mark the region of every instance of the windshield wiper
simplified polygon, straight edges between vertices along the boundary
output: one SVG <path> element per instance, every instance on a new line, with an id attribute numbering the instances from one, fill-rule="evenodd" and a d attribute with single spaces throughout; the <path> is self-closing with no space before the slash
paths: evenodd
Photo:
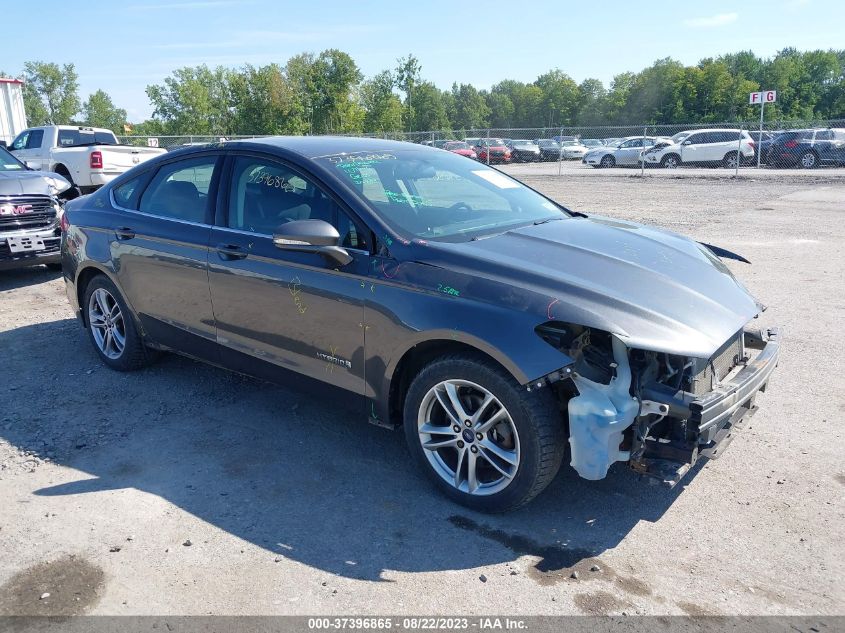
<path id="1" fill-rule="evenodd" d="M 534 221 L 533 223 L 535 226 L 547 223 L 551 221 L 560 220 L 564 219 L 563 218 L 557 217 L 550 217 L 552 218 L 548 218 L 541 220 Z"/>

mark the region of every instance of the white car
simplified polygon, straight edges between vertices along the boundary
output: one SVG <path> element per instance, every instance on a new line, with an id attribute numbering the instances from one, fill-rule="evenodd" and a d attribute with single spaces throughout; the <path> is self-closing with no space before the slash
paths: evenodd
<path id="1" fill-rule="evenodd" d="M 633 136 L 618 140 L 616 145 L 600 147 L 589 150 L 582 159 L 582 163 L 598 168 L 607 168 L 617 166 L 633 166 L 639 164 L 641 152 L 646 148 L 654 146 L 656 142 L 662 142 L 670 140 L 662 137 L 653 137 Z"/>
<path id="2" fill-rule="evenodd" d="M 644 152 L 644 158 L 647 165 L 657 165 L 667 168 L 676 168 L 683 164 L 696 165 L 721 165 L 731 169 L 736 168 L 738 147 L 743 161 L 749 161 L 755 157 L 755 144 L 748 132 L 734 129 L 706 129 L 693 131 L 674 142 L 670 139 L 665 143 L 658 144 Z"/>
<path id="3" fill-rule="evenodd" d="M 43 126 L 25 129 L 16 137 L 9 149 L 17 158 L 33 169 L 54 172 L 59 174 L 78 188 L 83 193 L 89 193 L 138 164 L 165 152 L 165 149 L 137 146 L 120 145 L 113 132 L 107 129 L 75 126 Z"/>
<path id="4" fill-rule="evenodd" d="M 561 147 L 561 155 L 563 159 L 582 159 L 588 153 L 589 149 L 579 141 L 575 140 L 563 140 Z"/>

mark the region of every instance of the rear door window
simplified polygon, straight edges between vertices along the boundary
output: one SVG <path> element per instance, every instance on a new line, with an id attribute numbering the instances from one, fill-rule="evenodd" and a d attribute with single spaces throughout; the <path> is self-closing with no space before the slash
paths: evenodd
<path id="1" fill-rule="evenodd" d="M 39 149 L 42 145 L 44 130 L 34 129 L 30 133 L 26 143 L 26 149 Z"/>
<path id="2" fill-rule="evenodd" d="M 141 197 L 138 211 L 173 219 L 198 223 L 208 223 L 209 191 L 218 157 L 213 155 L 187 159 L 163 165 L 155 175 Z"/>

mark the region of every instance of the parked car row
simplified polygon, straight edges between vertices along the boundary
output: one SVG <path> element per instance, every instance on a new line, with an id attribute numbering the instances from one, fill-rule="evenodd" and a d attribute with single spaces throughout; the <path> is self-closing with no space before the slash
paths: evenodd
<path id="1" fill-rule="evenodd" d="M 498 163 L 577 160 L 596 168 L 639 165 L 643 161 L 647 167 L 676 168 L 682 166 L 720 166 L 735 168 L 738 159 L 741 165 L 759 164 L 771 167 L 796 167 L 808 169 L 829 165 L 845 165 L 845 128 L 811 128 L 798 130 L 750 131 L 725 128 L 684 130 L 671 136 L 647 136 L 637 135 L 620 138 L 582 139 L 575 136 L 556 136 L 540 139 L 466 138 L 462 141 L 444 140 L 425 141 L 424 144 L 456 152 L 483 162 Z"/>

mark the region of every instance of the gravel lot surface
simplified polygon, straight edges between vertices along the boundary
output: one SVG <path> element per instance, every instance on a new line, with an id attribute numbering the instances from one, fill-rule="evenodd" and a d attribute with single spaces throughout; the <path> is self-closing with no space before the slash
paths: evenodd
<path id="1" fill-rule="evenodd" d="M 752 264 L 727 263 L 768 309 L 760 323 L 786 328 L 781 361 L 758 413 L 720 459 L 699 466 L 674 491 L 648 485 L 618 463 L 603 482 L 584 482 L 566 466 L 548 490 L 522 511 L 503 516 L 476 515 L 441 498 L 410 464 L 402 435 L 368 425 L 362 412 L 171 355 L 138 374 L 119 374 L 102 366 L 69 309 L 60 276 L 42 269 L 0 273 L 0 352 L 6 372 L 0 387 L 0 614 L 487 614 L 842 614 L 845 610 L 845 462 L 845 380 L 845 347 L 838 329 L 845 315 L 845 170 L 750 172 L 735 181 L 726 170 L 649 171 L 643 180 L 636 170 L 594 170 L 567 164 L 560 179 L 555 165 L 510 166 L 505 169 L 574 209 L 655 224 L 742 253 Z"/>

